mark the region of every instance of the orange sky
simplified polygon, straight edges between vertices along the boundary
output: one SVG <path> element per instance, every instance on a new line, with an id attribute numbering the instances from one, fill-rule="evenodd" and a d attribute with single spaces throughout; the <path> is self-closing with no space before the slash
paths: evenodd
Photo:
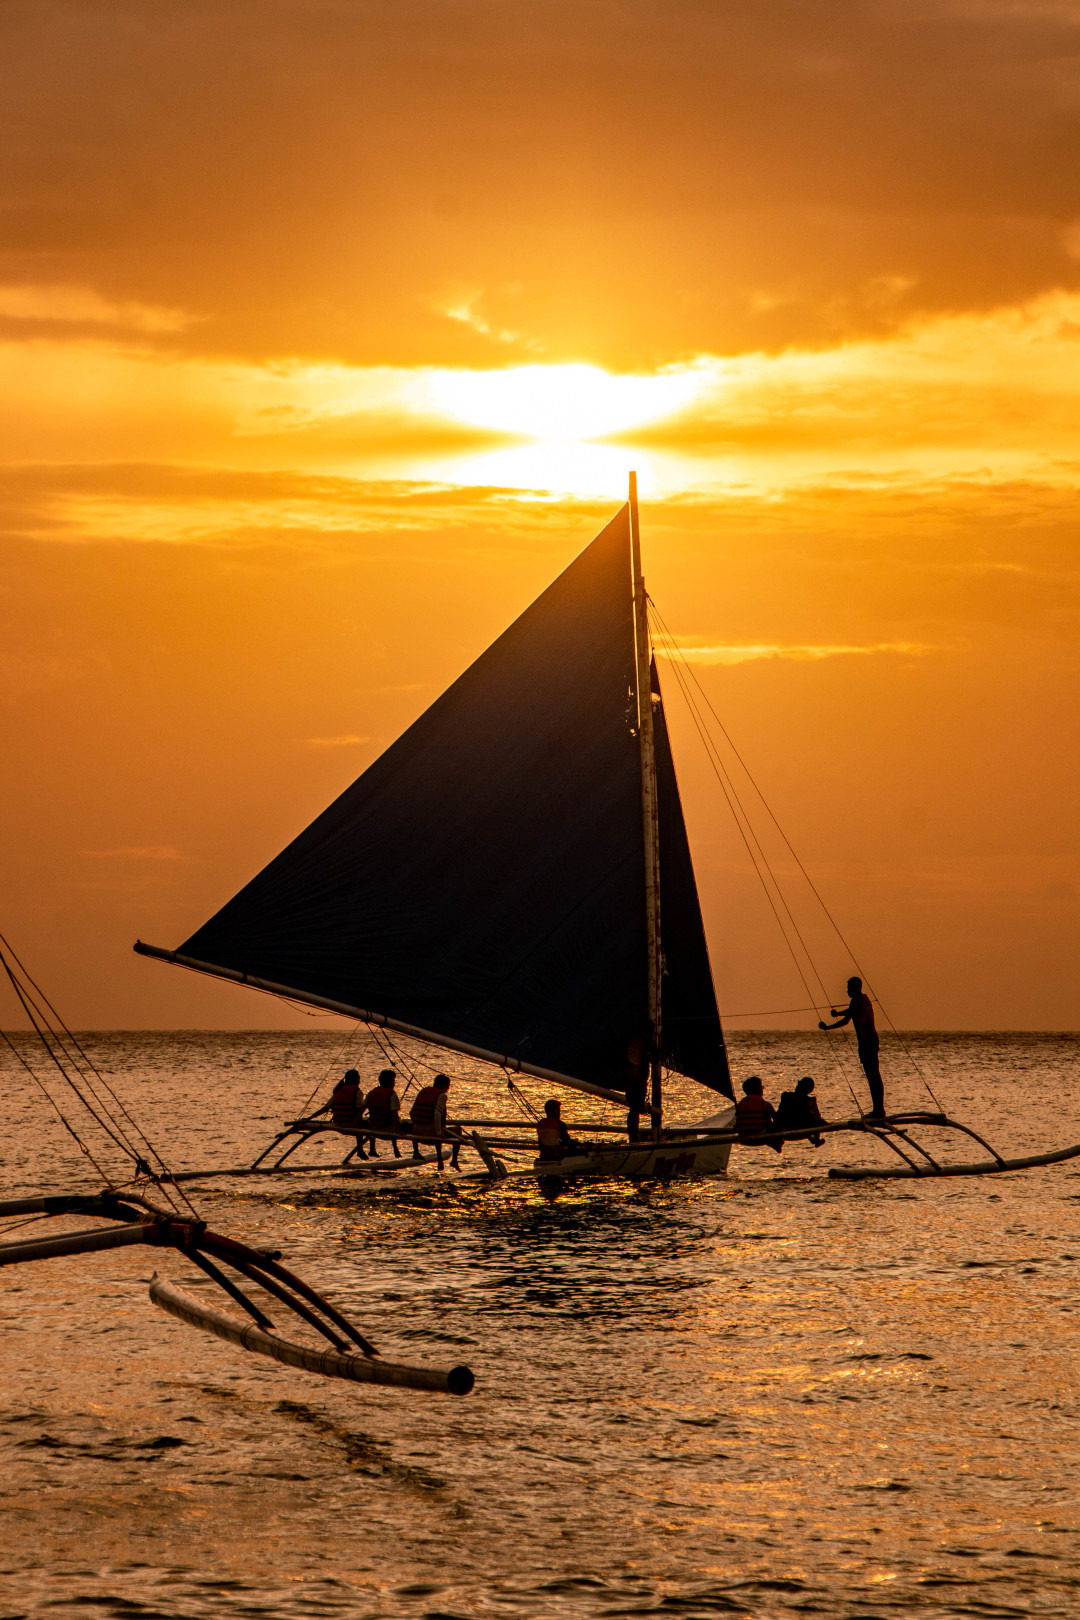
<path id="1" fill-rule="evenodd" d="M 307 1025 L 277 1004 L 134 958 L 133 939 L 176 946 L 394 738 L 603 525 L 638 467 L 649 587 L 897 1021 L 906 1026 L 1080 1028 L 1076 750 L 1080 408 L 1080 4 L 1072 0 L 740 0 L 498 3 L 473 0 L 175 0 L 171 5 L 56 1 L 7 6 L 0 21 L 0 525 L 0 687 L 8 769 L 0 817 L 1 924 L 73 1024 L 98 1027 Z M 788 1008 L 804 999 L 674 692 L 668 700 L 722 1010 Z M 839 994 L 850 963 L 808 911 L 814 947 Z"/>

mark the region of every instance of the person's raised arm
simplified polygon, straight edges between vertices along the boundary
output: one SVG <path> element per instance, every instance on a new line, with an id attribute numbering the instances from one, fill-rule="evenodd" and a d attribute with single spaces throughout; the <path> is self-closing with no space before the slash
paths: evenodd
<path id="1" fill-rule="evenodd" d="M 841 1013 L 834 1008 L 829 1009 L 836 1022 L 829 1024 L 819 1020 L 818 1029 L 823 1030 L 830 1030 L 840 1028 L 851 1022 L 854 1015 L 855 1005 L 854 1001 Z"/>

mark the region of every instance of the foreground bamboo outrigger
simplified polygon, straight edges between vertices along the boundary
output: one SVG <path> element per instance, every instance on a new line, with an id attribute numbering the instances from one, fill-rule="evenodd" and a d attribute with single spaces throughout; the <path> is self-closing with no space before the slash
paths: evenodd
<path id="1" fill-rule="evenodd" d="M 288 1366 L 349 1381 L 463 1395 L 473 1388 L 474 1376 L 466 1365 L 445 1369 L 404 1365 L 382 1360 L 374 1346 L 340 1309 L 281 1263 L 281 1252 L 252 1246 L 210 1230 L 162 1156 L 1 934 L 0 973 L 4 973 L 36 1037 L 33 1050 L 45 1058 L 44 1074 L 26 1051 L 1 1029 L 1 1041 L 54 1112 L 101 1184 L 98 1189 L 0 1199 L 0 1223 L 10 1231 L 41 1221 L 83 1217 L 103 1223 L 28 1239 L 0 1240 L 0 1268 L 142 1245 L 174 1251 L 196 1267 L 251 1319 L 247 1321 L 207 1305 L 154 1273 L 148 1295 L 157 1307 L 182 1322 Z M 268 1313 L 240 1284 L 253 1286 L 327 1343 L 329 1348 L 297 1343 L 279 1333 Z M 110 1173 L 107 1162 L 119 1155 L 123 1168 Z"/>
<path id="2" fill-rule="evenodd" d="M 469 1367 L 423 1368 L 382 1361 L 368 1339 L 333 1305 L 280 1263 L 277 1251 L 258 1250 L 208 1229 L 202 1221 L 185 1220 L 128 1188 L 122 1193 L 56 1195 L 0 1200 L 0 1217 L 81 1215 L 118 1223 L 29 1241 L 0 1243 L 0 1267 L 139 1245 L 174 1249 L 202 1270 L 251 1318 L 255 1326 L 206 1305 L 154 1273 L 149 1290 L 150 1301 L 171 1316 L 241 1347 L 295 1367 L 351 1381 L 461 1394 L 471 1391 L 475 1380 Z M 318 1350 L 283 1338 L 261 1307 L 220 1269 L 217 1260 L 256 1285 L 329 1342 L 331 1350 Z"/>

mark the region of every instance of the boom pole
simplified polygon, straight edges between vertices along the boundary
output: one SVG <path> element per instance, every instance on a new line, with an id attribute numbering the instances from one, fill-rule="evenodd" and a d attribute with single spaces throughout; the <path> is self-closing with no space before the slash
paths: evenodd
<path id="1" fill-rule="evenodd" d="M 661 1040 L 662 1036 L 661 1013 L 662 962 L 659 855 L 659 829 L 651 681 L 651 667 L 645 586 L 642 572 L 636 472 L 629 473 L 629 498 L 631 525 L 638 732 L 640 747 L 645 868 L 648 993 L 648 1015 L 652 1028 L 650 1046 L 650 1065 L 653 1138 L 660 1139 L 662 1119 Z"/>

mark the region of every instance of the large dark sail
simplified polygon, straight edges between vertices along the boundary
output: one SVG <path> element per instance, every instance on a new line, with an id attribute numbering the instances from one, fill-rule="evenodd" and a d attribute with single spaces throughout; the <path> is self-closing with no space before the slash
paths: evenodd
<path id="1" fill-rule="evenodd" d="M 662 1043 L 667 1065 L 730 1098 L 733 1094 L 723 1034 L 716 999 L 696 883 L 658 678 L 654 665 L 653 686 L 657 697 L 653 711 L 660 846 L 661 934 L 664 965 L 662 984 Z"/>
<path id="2" fill-rule="evenodd" d="M 639 1025 L 645 1000 L 643 849 L 638 744 L 632 729 L 634 672 L 628 512 L 625 508 L 563 574 L 351 787 L 179 949 L 184 956 L 379 1013 L 441 1035 L 601 1085 L 623 1087 L 628 1033 Z"/>
<path id="3" fill-rule="evenodd" d="M 447 1041 L 601 1087 L 623 1090 L 629 1035 L 640 1029 L 647 1002 L 644 832 L 636 717 L 629 509 L 625 509 L 510 628 L 344 793 L 174 954 L 136 948 L 367 1012 Z M 696 888 L 661 707 L 657 729 L 666 1054 L 673 1066 L 714 1089 L 730 1091 Z"/>

